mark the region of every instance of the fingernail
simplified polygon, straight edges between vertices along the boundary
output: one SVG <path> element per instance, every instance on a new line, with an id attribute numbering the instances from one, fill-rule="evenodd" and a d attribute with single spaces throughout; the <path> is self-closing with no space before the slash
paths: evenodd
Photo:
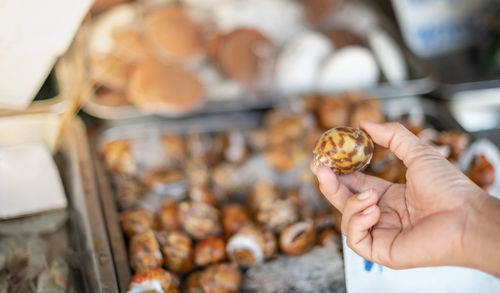
<path id="1" fill-rule="evenodd" d="M 367 191 L 362 192 L 357 195 L 357 199 L 361 201 L 366 199 L 370 196 L 371 192 L 371 190 L 367 190 Z"/>
<path id="2" fill-rule="evenodd" d="M 375 205 L 373 205 L 369 207 L 362 212 L 363 215 L 365 215 L 369 214 L 375 210 Z"/>

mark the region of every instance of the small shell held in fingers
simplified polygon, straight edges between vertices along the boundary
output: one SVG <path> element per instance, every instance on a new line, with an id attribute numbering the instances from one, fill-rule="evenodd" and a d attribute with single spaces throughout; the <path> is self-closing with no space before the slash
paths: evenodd
<path id="1" fill-rule="evenodd" d="M 290 255 L 300 255 L 305 253 L 309 251 L 314 246 L 315 242 L 315 232 L 314 225 L 310 222 L 298 222 L 291 225 L 284 229 L 281 233 L 279 242 L 281 250 Z"/>
<path id="2" fill-rule="evenodd" d="M 329 130 L 323 133 L 318 140 L 313 151 L 314 157 L 314 168 L 324 165 L 331 168 L 337 174 L 348 174 L 362 169 L 369 164 L 373 154 L 374 146 L 373 142 L 366 132 L 360 129 L 348 127 L 338 127 Z"/>

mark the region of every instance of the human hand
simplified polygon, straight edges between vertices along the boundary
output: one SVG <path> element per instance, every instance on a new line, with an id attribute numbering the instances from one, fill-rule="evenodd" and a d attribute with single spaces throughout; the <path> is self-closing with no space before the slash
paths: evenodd
<path id="1" fill-rule="evenodd" d="M 478 244 L 473 240 L 474 230 L 478 227 L 477 214 L 489 196 L 432 147 L 424 143 L 399 123 L 377 123 L 364 120 L 360 125 L 373 139 L 375 143 L 390 149 L 407 167 L 406 184 L 394 184 L 379 178 L 357 172 L 349 175 L 337 176 L 327 167 L 321 167 L 314 171 L 320 182 L 320 190 L 333 205 L 343 213 L 341 226 L 349 247 L 362 257 L 391 268 L 407 268 L 425 266 L 452 265 L 480 267 L 471 255 Z"/>

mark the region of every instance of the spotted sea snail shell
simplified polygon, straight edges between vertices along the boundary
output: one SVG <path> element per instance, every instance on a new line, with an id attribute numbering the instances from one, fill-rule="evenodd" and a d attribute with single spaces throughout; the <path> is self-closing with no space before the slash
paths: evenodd
<path id="1" fill-rule="evenodd" d="M 337 174 L 348 174 L 362 169 L 369 164 L 373 154 L 374 146 L 373 142 L 366 132 L 360 129 L 349 127 L 338 127 L 325 131 L 319 138 L 313 150 L 314 157 L 313 166 L 317 168 L 322 165 L 329 167 Z"/>

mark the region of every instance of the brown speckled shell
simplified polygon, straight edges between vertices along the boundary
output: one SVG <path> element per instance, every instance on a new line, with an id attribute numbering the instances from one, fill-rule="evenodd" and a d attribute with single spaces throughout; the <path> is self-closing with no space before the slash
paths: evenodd
<path id="1" fill-rule="evenodd" d="M 163 258 L 160 249 L 159 245 L 152 230 L 148 230 L 142 233 L 134 235 L 131 240 L 129 246 L 129 252 L 131 265 L 133 269 L 137 272 L 144 269 L 155 268 L 163 266 Z"/>
<path id="2" fill-rule="evenodd" d="M 164 260 L 164 263 L 167 268 L 168 269 L 176 272 L 185 273 L 189 272 L 193 266 L 193 249 L 192 242 L 188 235 L 180 231 L 159 231 L 156 235 L 158 241 L 160 245 Z"/>
<path id="3" fill-rule="evenodd" d="M 373 142 L 366 132 L 360 129 L 349 127 L 338 127 L 329 130 L 323 133 L 318 140 L 313 151 L 314 157 L 314 167 L 317 168 L 322 165 L 328 166 L 337 174 L 348 174 L 362 169 L 369 164 L 373 154 L 374 146 Z"/>

